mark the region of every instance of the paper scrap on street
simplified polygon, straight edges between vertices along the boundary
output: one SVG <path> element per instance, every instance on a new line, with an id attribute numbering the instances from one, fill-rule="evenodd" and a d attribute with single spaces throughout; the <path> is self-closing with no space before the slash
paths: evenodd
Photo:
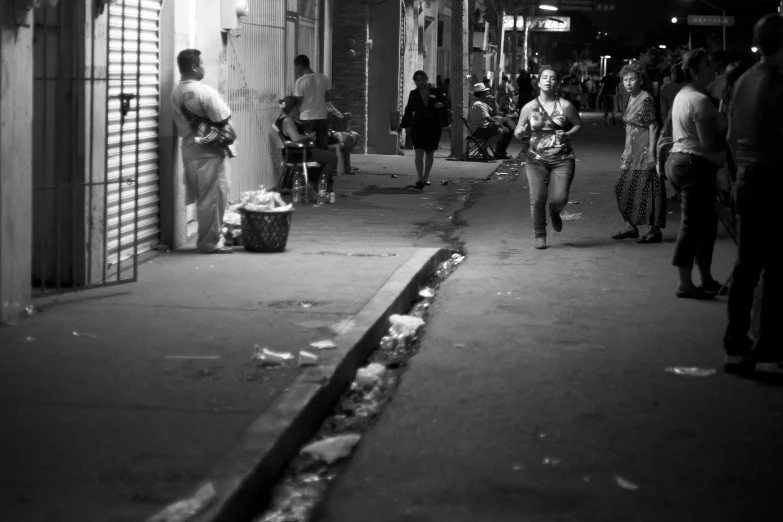
<path id="1" fill-rule="evenodd" d="M 638 485 L 630 481 L 619 476 L 615 476 L 615 480 L 619 487 L 628 490 L 634 491 L 639 489 Z"/>
<path id="2" fill-rule="evenodd" d="M 319 350 L 336 348 L 337 346 L 333 341 L 329 340 L 324 340 L 310 343 L 310 346 Z"/>
<path id="3" fill-rule="evenodd" d="M 314 366 L 318 364 L 319 358 L 317 355 L 303 350 L 304 351 L 300 351 L 298 362 L 299 366 Z"/>
<path id="4" fill-rule="evenodd" d="M 184 522 L 201 512 L 213 502 L 216 496 L 216 491 L 211 482 L 198 489 L 192 498 L 175 502 L 156 514 L 148 518 L 146 522 Z"/>
<path id="5" fill-rule="evenodd" d="M 187 359 L 204 360 L 208 360 L 219 359 L 221 356 L 213 355 L 206 356 L 188 355 L 168 355 L 163 358 L 168 359 Z"/>
<path id="6" fill-rule="evenodd" d="M 717 370 L 710 368 L 686 367 L 669 367 L 664 371 L 678 375 L 700 377 L 706 377 L 715 374 Z"/>
<path id="7" fill-rule="evenodd" d="M 577 213 L 571 214 L 567 212 L 563 212 L 562 214 L 561 212 L 561 219 L 565 221 L 568 221 L 581 219 L 582 215 L 582 213 Z"/>

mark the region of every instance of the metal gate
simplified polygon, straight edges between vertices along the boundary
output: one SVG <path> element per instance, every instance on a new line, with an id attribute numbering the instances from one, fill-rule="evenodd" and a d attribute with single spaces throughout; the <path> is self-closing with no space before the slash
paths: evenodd
<path id="1" fill-rule="evenodd" d="M 159 28 L 160 0 L 122 0 L 109 6 L 108 102 L 107 153 L 107 265 L 120 267 L 132 259 L 134 274 L 136 270 L 136 256 L 154 249 L 159 240 L 159 168 L 158 139 L 160 94 L 159 89 Z"/>
<path id="2" fill-rule="evenodd" d="M 97 13 L 99 2 L 60 2 L 55 6 L 45 4 L 34 11 L 34 99 L 33 132 L 36 150 L 33 165 L 33 286 L 35 294 L 44 294 L 132 282 L 137 278 L 137 255 L 154 247 L 158 234 L 158 171 L 157 148 L 158 107 L 158 22 L 160 0 L 124 0 L 109 6 L 108 12 Z"/>

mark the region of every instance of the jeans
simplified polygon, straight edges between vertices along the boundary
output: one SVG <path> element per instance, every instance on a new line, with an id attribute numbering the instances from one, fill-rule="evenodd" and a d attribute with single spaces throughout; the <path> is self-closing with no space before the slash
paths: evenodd
<path id="1" fill-rule="evenodd" d="M 535 159 L 530 154 L 527 159 L 526 172 L 529 180 L 531 213 L 536 238 L 547 236 L 546 227 L 546 210 L 547 202 L 550 211 L 558 214 L 564 209 L 568 202 L 570 187 L 575 174 L 575 159 L 572 158 L 553 163 Z"/>
<path id="2" fill-rule="evenodd" d="M 681 194 L 681 225 L 676 242 L 672 264 L 681 268 L 692 268 L 695 260 L 696 265 L 706 267 L 711 266 L 719 219 L 714 207 L 716 195 L 716 178 L 719 166 L 701 156 L 692 154 L 674 153 L 669 156 L 666 167 L 667 174 L 672 184 Z"/>
<path id="3" fill-rule="evenodd" d="M 305 131 L 308 133 L 314 132 L 316 135 L 315 146 L 319 149 L 326 151 L 328 151 L 328 122 L 325 118 L 321 120 L 305 120 L 302 122 L 305 127 Z"/>
<path id="4" fill-rule="evenodd" d="M 757 360 L 764 362 L 774 362 L 783 361 L 783 338 L 780 326 L 775 323 L 783 317 L 783 310 L 778 295 L 781 285 L 781 267 L 773 228 L 776 224 L 776 206 L 783 184 L 778 178 L 781 174 L 780 169 L 740 168 L 732 193 L 732 198 L 739 249 L 728 300 L 728 325 L 724 338 L 724 347 L 730 355 L 747 355 L 752 345 L 747 333 L 751 327 L 751 313 L 754 303 L 754 295 L 762 270 L 764 287 L 761 305 L 760 324 L 756 353 Z"/>
<path id="5" fill-rule="evenodd" d="M 324 151 L 319 149 L 314 148 L 307 151 L 307 157 L 308 161 L 318 162 L 321 166 L 320 176 L 326 177 L 327 181 L 327 190 L 332 193 L 333 190 L 333 184 L 334 172 L 338 164 L 338 159 L 336 154 L 328 150 Z M 313 176 L 313 178 L 309 179 L 310 183 L 316 188 L 320 179 Z"/>

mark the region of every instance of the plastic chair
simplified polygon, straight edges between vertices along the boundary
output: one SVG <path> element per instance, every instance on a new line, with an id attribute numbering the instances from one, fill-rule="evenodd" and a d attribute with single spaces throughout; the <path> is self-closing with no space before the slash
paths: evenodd
<path id="1" fill-rule="evenodd" d="M 313 161 L 307 161 L 307 150 L 313 148 L 313 142 L 304 143 L 296 142 L 287 139 L 277 125 L 273 123 L 271 128 L 275 131 L 278 142 L 278 146 L 284 153 L 284 167 L 278 179 L 277 185 L 278 191 L 282 191 L 285 186 L 284 182 L 301 169 L 304 177 L 305 185 L 305 190 L 303 202 L 307 204 L 309 195 L 309 177 L 308 168 L 321 168 L 320 163 Z"/>
<path id="2" fill-rule="evenodd" d="M 466 140 L 468 147 L 460 159 L 462 161 L 468 161 L 482 159 L 488 161 L 492 161 L 492 158 L 485 152 L 488 148 L 494 155 L 495 151 L 494 144 L 487 147 L 487 144 L 491 137 L 476 136 L 470 127 L 465 117 L 461 117 L 462 121 L 468 133 Z"/>

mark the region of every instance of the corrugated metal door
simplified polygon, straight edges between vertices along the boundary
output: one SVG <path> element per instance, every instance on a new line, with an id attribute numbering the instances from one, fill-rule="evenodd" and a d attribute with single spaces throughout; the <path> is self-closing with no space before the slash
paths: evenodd
<path id="1" fill-rule="evenodd" d="M 121 0 L 109 6 L 109 41 L 107 129 L 107 210 L 106 229 L 108 266 L 113 266 L 155 248 L 159 238 L 159 167 L 158 138 L 160 97 L 159 88 L 159 30 L 160 0 Z"/>
<path id="2" fill-rule="evenodd" d="M 232 111 L 232 122 L 236 130 L 238 155 L 232 162 L 232 175 L 229 201 L 239 200 L 241 192 L 257 189 L 260 184 L 270 188 L 276 181 L 277 167 L 282 159 L 275 145 L 272 125 L 280 113 L 279 100 L 284 93 L 286 65 L 284 61 L 285 53 L 285 4 L 280 0 L 249 0 L 249 16 L 240 18 L 240 28 L 229 32 L 227 50 L 228 74 L 224 96 Z"/>

